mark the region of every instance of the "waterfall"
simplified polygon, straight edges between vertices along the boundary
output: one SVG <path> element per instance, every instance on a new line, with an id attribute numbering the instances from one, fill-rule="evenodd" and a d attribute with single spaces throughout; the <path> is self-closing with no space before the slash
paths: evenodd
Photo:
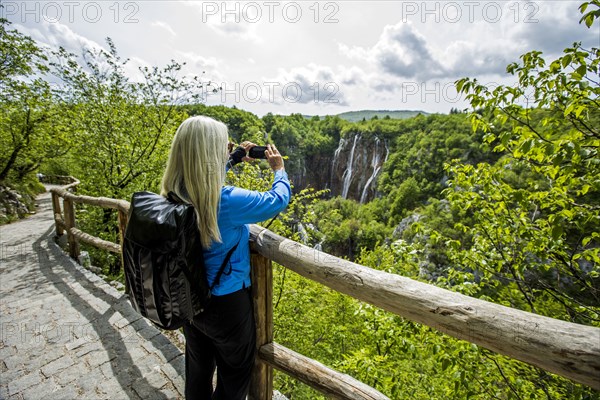
<path id="1" fill-rule="evenodd" d="M 345 144 L 344 138 L 340 138 L 339 144 L 337 149 L 335 150 L 332 164 L 331 175 L 331 188 L 333 189 L 334 185 L 335 175 L 335 170 L 336 166 L 338 163 L 339 155 Z"/>
<path id="2" fill-rule="evenodd" d="M 340 141 L 338 147 L 335 151 L 334 154 L 333 162 L 333 166 L 334 168 L 337 163 L 337 161 L 340 153 L 345 144 L 345 140 L 342 138 L 340 138 Z"/>
<path id="3" fill-rule="evenodd" d="M 356 144 L 360 137 L 360 134 L 356 134 L 353 143 L 348 160 L 347 167 L 342 177 L 343 181 L 342 195 L 341 193 L 342 198 L 346 199 L 350 188 L 350 184 L 352 179 L 352 168 L 354 160 L 354 155 Z M 337 149 L 336 152 L 337 154 Z"/>
<path id="4" fill-rule="evenodd" d="M 309 239 L 309 236 L 304 226 L 300 221 L 297 225 L 297 232 L 299 233 L 301 242 L 304 244 L 307 244 Z"/>
<path id="5" fill-rule="evenodd" d="M 318 251 L 323 251 L 322 249 L 322 245 L 324 242 L 326 238 L 326 236 L 323 236 L 322 240 L 314 246 L 314 249 Z"/>
<path id="6" fill-rule="evenodd" d="M 375 153 L 372 158 L 371 167 L 373 168 L 373 172 L 367 181 L 363 189 L 360 199 L 361 204 L 365 202 L 368 192 L 369 187 L 374 179 L 375 179 L 381 168 L 381 166 L 379 163 L 380 159 L 379 150 L 380 139 L 376 136 L 375 143 Z M 387 153 L 386 156 L 387 159 Z"/>
<path id="7" fill-rule="evenodd" d="M 342 148 L 344 148 L 344 144 L 347 142 L 342 138 L 340 138 L 340 142 L 338 145 L 338 147 L 333 154 L 333 161 L 331 164 L 331 181 L 330 186 L 332 191 L 335 186 L 335 168 L 338 164 L 340 156 L 341 151 L 342 153 Z"/>
<path id="8" fill-rule="evenodd" d="M 389 155 L 389 149 L 387 145 L 387 141 L 385 139 L 384 141 L 384 145 L 386 149 L 386 153 L 383 163 L 384 165 L 387 160 Z"/>
<path id="9" fill-rule="evenodd" d="M 365 202 L 367 198 L 368 194 L 368 190 L 373 181 L 375 180 L 383 165 L 387 160 L 389 156 L 389 150 L 386 139 L 383 141 L 386 151 L 386 153 L 383 162 L 380 163 L 380 159 L 379 150 L 380 139 L 376 138 L 375 154 L 372 159 L 371 166 L 373 169 L 373 173 L 367 181 L 361 195 L 360 202 L 361 204 Z"/>

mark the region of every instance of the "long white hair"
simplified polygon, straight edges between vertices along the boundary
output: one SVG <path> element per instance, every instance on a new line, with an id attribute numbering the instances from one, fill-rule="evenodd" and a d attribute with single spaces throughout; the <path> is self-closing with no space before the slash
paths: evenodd
<path id="1" fill-rule="evenodd" d="M 217 215 L 221 197 L 221 190 L 225 180 L 225 166 L 228 159 L 227 147 L 228 141 L 228 131 L 226 125 L 209 117 L 201 116 L 195 116 L 187 119 L 179 126 L 173 140 L 164 174 L 162 180 L 161 195 L 166 196 L 170 190 L 183 200 L 193 205 L 196 211 L 197 222 L 201 237 L 202 247 L 207 248 L 214 242 L 221 242 L 221 237 L 217 222 Z"/>

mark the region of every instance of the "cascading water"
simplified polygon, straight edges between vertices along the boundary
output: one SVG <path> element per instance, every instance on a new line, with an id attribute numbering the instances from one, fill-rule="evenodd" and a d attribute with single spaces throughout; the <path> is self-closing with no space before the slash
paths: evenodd
<path id="1" fill-rule="evenodd" d="M 354 198 L 364 204 L 373 193 L 375 182 L 389 156 L 389 151 L 387 140 L 375 136 L 371 137 L 363 138 L 360 133 L 352 133 L 345 138 L 340 140 L 339 144 L 334 153 L 331 170 L 331 187 L 335 194 L 339 194 L 342 198 L 347 199 L 350 197 Z"/>
<path id="2" fill-rule="evenodd" d="M 379 148 L 380 142 L 379 138 L 376 138 L 375 154 L 372 160 L 371 165 L 373 169 L 373 173 L 367 181 L 361 195 L 360 202 L 361 204 L 365 202 L 367 198 L 369 188 L 372 183 L 377 177 L 383 165 L 387 161 L 389 154 L 389 149 L 385 140 L 383 141 L 386 151 L 386 153 L 383 161 L 381 164 L 380 161 Z"/>
<path id="3" fill-rule="evenodd" d="M 348 160 L 347 167 L 342 177 L 343 183 L 342 192 L 341 194 L 342 198 L 346 199 L 350 188 L 350 184 L 352 179 L 352 170 L 354 159 L 354 154 L 357 142 L 360 138 L 361 134 L 356 134 L 353 143 Z M 337 154 L 337 149 L 336 152 Z"/>
<path id="4" fill-rule="evenodd" d="M 371 166 L 373 168 L 373 172 L 367 181 L 363 189 L 360 200 L 360 204 L 364 203 L 368 194 L 368 190 L 373 180 L 375 179 L 381 168 L 381 165 L 379 164 L 380 158 L 379 151 L 380 139 L 376 136 L 375 143 L 375 152 L 372 159 Z"/>
<path id="5" fill-rule="evenodd" d="M 299 233 L 301 242 L 304 244 L 307 244 L 309 239 L 309 236 L 304 226 L 300 221 L 297 225 L 297 232 Z"/>
<path id="6" fill-rule="evenodd" d="M 389 155 L 389 149 L 387 145 L 387 141 L 384 140 L 384 145 L 386 150 L 386 154 L 383 162 L 384 164 L 387 160 Z"/>
<path id="7" fill-rule="evenodd" d="M 314 246 L 314 249 L 319 251 L 323 251 L 322 249 L 322 245 L 324 242 L 326 238 L 326 236 L 324 235 L 321 241 Z"/>
<path id="8" fill-rule="evenodd" d="M 331 187 L 333 188 L 335 177 L 335 169 L 339 159 L 339 155 L 345 144 L 345 140 L 342 138 L 340 138 L 339 144 L 337 149 L 335 150 L 332 165 L 332 167 L 331 172 L 332 170 L 331 179 Z"/>

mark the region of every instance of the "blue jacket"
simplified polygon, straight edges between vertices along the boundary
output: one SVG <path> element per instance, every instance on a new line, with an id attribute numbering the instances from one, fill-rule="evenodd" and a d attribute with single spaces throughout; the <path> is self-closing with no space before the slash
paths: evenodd
<path id="1" fill-rule="evenodd" d="M 263 221 L 273 217 L 285 209 L 289 202 L 291 195 L 291 189 L 286 170 L 277 170 L 275 175 L 271 190 L 264 192 L 253 191 L 225 185 L 222 189 L 220 207 L 218 213 L 218 225 L 221 233 L 222 243 L 213 243 L 209 249 L 204 251 L 204 258 L 209 286 L 213 283 L 219 269 L 228 251 L 239 241 L 239 245 L 232 255 L 229 263 L 226 267 L 218 285 L 212 291 L 213 295 L 226 295 L 251 285 L 250 274 L 249 224 Z"/>

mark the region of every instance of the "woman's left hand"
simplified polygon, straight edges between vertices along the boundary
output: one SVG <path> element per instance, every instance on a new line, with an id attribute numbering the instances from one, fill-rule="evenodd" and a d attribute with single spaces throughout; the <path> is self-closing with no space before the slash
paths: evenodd
<path id="1" fill-rule="evenodd" d="M 256 146 L 257 145 L 249 141 L 245 141 L 241 143 L 240 146 L 243 147 L 247 154 L 249 153 L 250 149 Z M 253 158 L 251 158 L 247 156 L 241 160 L 246 162 L 256 160 Z"/>

